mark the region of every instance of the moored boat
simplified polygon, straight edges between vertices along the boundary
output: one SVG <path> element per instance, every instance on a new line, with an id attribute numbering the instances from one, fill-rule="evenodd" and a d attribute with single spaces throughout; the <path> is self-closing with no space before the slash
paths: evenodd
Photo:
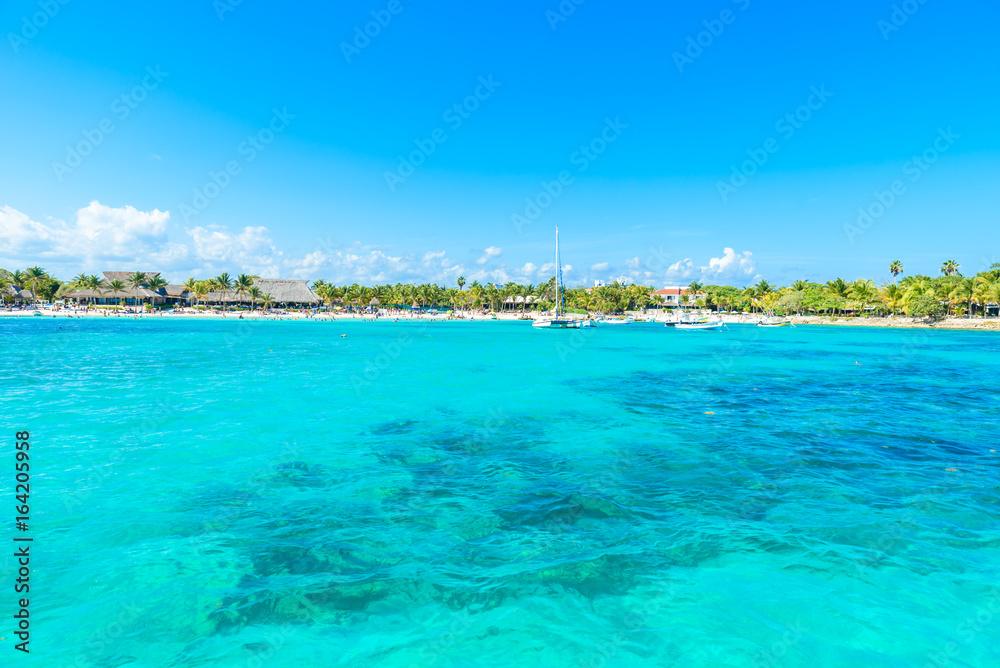
<path id="1" fill-rule="evenodd" d="M 757 325 L 765 327 L 775 327 L 792 326 L 791 319 L 786 317 L 780 317 L 770 313 L 768 316 L 758 321 Z"/>
<path id="2" fill-rule="evenodd" d="M 676 329 L 687 331 L 710 331 L 723 329 L 724 325 L 723 320 L 707 321 L 701 322 L 692 322 L 686 323 L 682 322 L 676 324 Z"/>
<path id="3" fill-rule="evenodd" d="M 556 296 L 555 316 L 543 317 L 533 321 L 532 328 L 559 329 L 580 329 L 582 321 L 565 317 L 563 310 L 563 304 L 564 294 L 561 263 L 561 258 L 559 252 L 559 242 L 558 227 L 556 227 L 556 263 L 557 267 Z"/>

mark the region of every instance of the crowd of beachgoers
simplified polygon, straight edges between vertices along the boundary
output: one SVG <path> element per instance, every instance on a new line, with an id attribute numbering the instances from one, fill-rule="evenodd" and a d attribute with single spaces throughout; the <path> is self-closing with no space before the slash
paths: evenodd
<path id="1" fill-rule="evenodd" d="M 281 309 L 234 310 L 182 308 L 151 310 L 129 308 L 103 308 L 44 305 L 0 308 L 0 317 L 37 317 L 105 319 L 167 319 L 277 321 L 379 321 L 404 322 L 417 320 L 478 322 L 532 320 L 545 314 L 497 313 L 475 310 L 431 312 L 420 310 L 392 309 L 367 310 Z M 803 316 L 792 315 L 785 318 L 793 325 L 821 325 L 873 327 L 988 330 L 1000 330 L 1000 317 L 985 318 L 962 316 L 939 318 L 896 316 L 873 317 Z M 731 325 L 753 325 L 767 318 L 759 314 L 739 313 L 703 313 Z M 666 323 L 676 317 L 670 309 L 628 313 L 636 323 Z M 602 316 L 591 314 L 590 318 L 599 320 Z M 572 315 L 571 318 L 584 319 L 584 315 Z M 687 311 L 697 316 L 698 311 Z"/>

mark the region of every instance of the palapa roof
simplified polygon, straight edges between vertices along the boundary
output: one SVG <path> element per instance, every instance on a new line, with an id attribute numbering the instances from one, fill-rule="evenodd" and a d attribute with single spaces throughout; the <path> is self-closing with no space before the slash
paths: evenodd
<path id="1" fill-rule="evenodd" d="M 106 299 L 126 299 L 131 298 L 148 299 L 165 296 L 159 291 L 153 291 L 140 287 L 135 289 L 130 289 L 122 291 L 113 291 L 104 289 L 97 291 L 88 288 L 75 291 L 70 293 L 66 296 L 76 299 L 105 298 Z"/>
<path id="2" fill-rule="evenodd" d="M 186 298 L 190 296 L 190 291 L 182 285 L 167 285 L 163 290 L 168 297 Z"/>
<path id="3" fill-rule="evenodd" d="M 308 282 L 304 280 L 278 279 L 254 278 L 254 286 L 258 287 L 262 295 L 270 293 L 274 302 L 279 303 L 320 304 L 321 300 L 308 286 Z M 219 292 L 210 292 L 207 296 L 207 300 L 211 302 L 221 302 L 234 303 L 240 301 L 246 302 L 250 301 L 249 297 L 237 295 L 231 288 L 224 296 Z M 261 301 L 259 297 L 257 301 Z"/>
<path id="4" fill-rule="evenodd" d="M 110 282 L 114 280 L 120 280 L 125 283 L 127 283 L 130 276 L 136 272 L 106 271 L 103 272 L 103 274 L 106 281 Z M 146 276 L 147 280 L 160 276 L 160 272 L 155 272 L 149 271 L 147 272 L 141 272 Z"/>
<path id="5" fill-rule="evenodd" d="M 275 303 L 320 304 L 320 299 L 308 286 L 308 282 L 303 280 L 254 278 L 254 284 L 262 294 L 270 293 Z M 75 290 L 67 295 L 73 298 L 82 299 L 98 298 L 117 299 L 137 298 L 141 299 L 164 298 L 188 299 L 194 295 L 191 291 L 180 285 L 169 285 L 153 291 L 143 287 L 135 288 L 129 287 L 124 291 L 96 291 L 88 289 Z M 209 302 L 220 302 L 233 303 L 241 301 L 248 302 L 250 297 L 238 295 L 231 289 L 225 296 L 218 292 L 209 292 L 206 297 Z M 106 283 L 116 280 L 120 280 L 127 285 L 129 277 L 136 272 L 103 271 Z M 149 271 L 144 273 L 148 280 L 160 276 L 160 272 Z"/>
<path id="6" fill-rule="evenodd" d="M 17 299 L 28 300 L 34 300 L 35 298 L 34 294 L 30 290 L 24 289 L 19 289 L 12 285 L 7 285 L 6 290 L 7 294 Z"/>

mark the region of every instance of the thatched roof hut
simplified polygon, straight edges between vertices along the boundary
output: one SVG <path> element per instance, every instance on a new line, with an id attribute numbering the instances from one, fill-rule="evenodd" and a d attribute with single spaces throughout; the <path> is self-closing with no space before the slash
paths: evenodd
<path id="1" fill-rule="evenodd" d="M 377 297 L 374 297 L 370 300 L 369 305 L 373 306 L 377 306 L 382 304 L 381 303 Z"/>
<path id="2" fill-rule="evenodd" d="M 80 301 L 87 300 L 101 300 L 119 302 L 123 300 L 148 301 L 154 304 L 163 303 L 169 299 L 178 300 L 187 299 L 188 295 L 182 286 L 169 286 L 153 290 L 140 286 L 136 287 L 130 284 L 130 277 L 136 272 L 104 271 L 104 287 L 98 291 L 88 288 L 66 291 L 63 296 Z M 119 291 L 113 291 L 105 289 L 108 284 L 115 280 L 121 281 L 127 288 Z M 148 281 L 160 277 L 160 272 L 141 272 Z"/>
<path id="3" fill-rule="evenodd" d="M 11 284 L 6 287 L 6 294 L 16 300 L 32 301 L 35 299 L 35 295 L 30 290 L 24 289 L 19 289 Z"/>
<path id="4" fill-rule="evenodd" d="M 103 273 L 105 281 L 110 282 L 114 280 L 120 280 L 124 283 L 128 284 L 129 278 L 136 272 L 104 271 Z M 145 276 L 147 281 L 160 276 L 160 272 L 154 272 L 151 271 L 147 272 L 142 272 Z"/>
<path id="5" fill-rule="evenodd" d="M 274 303 L 305 304 L 318 304 L 322 301 L 308 286 L 308 282 L 304 280 L 274 279 L 255 278 L 253 283 L 264 294 L 271 293 Z M 210 292 L 207 296 L 208 302 L 226 303 L 249 302 L 249 298 L 237 294 L 232 289 L 223 296 L 221 292 Z"/>
<path id="6" fill-rule="evenodd" d="M 114 300 L 127 299 L 134 299 L 147 300 L 161 298 L 165 296 L 159 291 L 153 291 L 140 287 L 138 288 L 132 288 L 122 291 L 114 291 L 106 290 L 96 291 L 88 288 L 71 292 L 66 296 L 73 299 L 110 299 Z"/>

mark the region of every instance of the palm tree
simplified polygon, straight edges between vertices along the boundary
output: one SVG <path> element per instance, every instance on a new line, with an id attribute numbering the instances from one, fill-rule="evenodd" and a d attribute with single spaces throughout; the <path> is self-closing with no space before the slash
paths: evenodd
<path id="1" fill-rule="evenodd" d="M 106 285 L 102 277 L 95 275 L 91 275 L 86 277 L 84 285 L 86 288 L 94 292 L 99 296 L 103 295 L 103 289 Z M 91 297 L 92 303 L 95 298 Z"/>
<path id="2" fill-rule="evenodd" d="M 991 302 L 1000 304 L 1000 279 L 997 279 L 983 288 L 984 310 L 984 316 L 985 318 L 986 305 Z"/>
<path id="3" fill-rule="evenodd" d="M 225 310 L 225 301 L 228 294 L 232 288 L 233 282 L 229 274 L 224 272 L 214 279 L 216 289 L 221 295 L 222 305 L 222 309 Z"/>
<path id="4" fill-rule="evenodd" d="M 125 292 L 127 286 L 124 282 L 118 279 L 115 279 L 107 284 L 108 291 L 112 293 L 121 293 Z M 96 289 L 100 295 L 100 289 L 101 283 L 99 283 Z M 122 298 L 119 298 L 119 306 L 121 306 Z"/>
<path id="5" fill-rule="evenodd" d="M 30 267 L 26 270 L 24 280 L 32 286 L 32 295 L 35 301 L 38 302 L 37 291 L 37 286 L 38 282 L 45 280 L 49 278 L 45 270 L 37 266 Z"/>
<path id="6" fill-rule="evenodd" d="M 979 282 L 974 278 L 966 278 L 959 282 L 948 296 L 951 298 L 966 302 L 967 306 L 967 314 L 970 319 L 972 316 L 972 304 L 978 293 Z"/>
<path id="7" fill-rule="evenodd" d="M 792 290 L 797 291 L 803 291 L 809 288 L 809 284 L 806 280 L 798 280 L 790 285 Z"/>
<path id="8" fill-rule="evenodd" d="M 769 282 L 765 280 L 761 280 L 754 288 L 757 297 L 762 297 L 775 290 L 774 286 L 772 286 Z"/>
<path id="9" fill-rule="evenodd" d="M 904 265 L 900 261 L 896 260 L 890 264 L 889 269 L 890 273 L 894 276 L 894 283 L 899 274 L 903 273 L 904 269 Z"/>
<path id="10" fill-rule="evenodd" d="M 850 286 L 849 291 L 850 297 L 858 303 L 858 313 L 863 316 L 865 312 L 866 307 L 876 299 L 878 294 L 875 288 L 874 281 L 862 279 L 858 279 Z"/>
<path id="11" fill-rule="evenodd" d="M 196 285 L 198 281 L 194 277 L 190 277 L 181 285 L 189 294 L 189 301 L 193 297 L 195 290 Z"/>
<path id="12" fill-rule="evenodd" d="M 261 296 L 263 306 L 265 310 L 270 310 L 270 309 L 274 302 L 274 300 L 271 293 L 266 293 Z"/>
<path id="13" fill-rule="evenodd" d="M 895 284 L 886 286 L 882 291 L 881 295 L 884 302 L 889 308 L 893 315 L 897 313 L 899 308 L 902 306 L 904 298 L 904 292 Z"/>
<path id="14" fill-rule="evenodd" d="M 151 291 L 156 292 L 166 287 L 168 284 L 166 280 L 159 276 L 153 276 L 147 281 L 146 288 Z"/>
<path id="15" fill-rule="evenodd" d="M 848 283 L 841 278 L 826 282 L 824 289 L 832 296 L 846 301 L 849 295 L 850 287 Z M 835 315 L 838 310 L 835 305 Z"/>
<path id="16" fill-rule="evenodd" d="M 127 283 L 131 289 L 135 292 L 135 301 L 137 307 L 140 302 L 140 296 L 138 291 L 147 281 L 146 274 L 136 271 L 127 277 Z"/>
<path id="17" fill-rule="evenodd" d="M 206 300 L 209 293 L 211 292 L 213 285 L 212 281 L 204 280 L 195 282 L 192 288 L 193 297 L 195 301 L 202 301 Z"/>
<path id="18" fill-rule="evenodd" d="M 958 275 L 960 266 L 956 261 L 952 260 L 948 260 L 943 263 L 941 269 L 941 273 L 947 276 Z"/>
<path id="19" fill-rule="evenodd" d="M 248 291 L 254 284 L 254 277 L 244 274 L 239 274 L 232 285 L 237 296 L 241 298 L 241 303 L 245 298 Z"/>
<path id="20" fill-rule="evenodd" d="M 915 277 L 909 277 L 911 280 L 903 282 L 907 283 L 903 299 L 904 305 L 909 309 L 910 305 L 919 297 L 926 295 L 933 298 L 937 296 L 935 288 L 931 280 L 926 277 L 920 276 Z"/>
<path id="21" fill-rule="evenodd" d="M 250 298 L 251 302 L 251 311 L 255 311 L 255 304 L 257 300 L 261 298 L 262 293 L 259 287 L 255 286 L 252 286 L 248 289 L 247 294 Z"/>
<path id="22" fill-rule="evenodd" d="M 464 276 L 459 276 L 457 279 L 457 283 L 459 287 L 459 291 L 461 291 L 466 283 L 466 280 Z"/>

